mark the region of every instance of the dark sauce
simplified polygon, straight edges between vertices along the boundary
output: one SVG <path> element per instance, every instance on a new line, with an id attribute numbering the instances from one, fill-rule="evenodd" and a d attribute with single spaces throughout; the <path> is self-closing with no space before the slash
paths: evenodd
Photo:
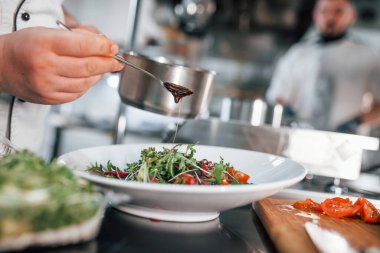
<path id="1" fill-rule="evenodd" d="M 186 96 L 192 95 L 194 92 L 190 89 L 183 86 L 168 82 L 164 82 L 164 87 L 173 95 L 175 103 L 179 103 L 182 98 Z"/>

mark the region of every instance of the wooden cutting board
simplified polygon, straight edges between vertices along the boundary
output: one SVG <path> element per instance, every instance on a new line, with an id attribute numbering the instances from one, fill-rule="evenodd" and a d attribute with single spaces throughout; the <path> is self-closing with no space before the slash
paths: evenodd
<path id="1" fill-rule="evenodd" d="M 319 216 L 318 223 L 321 227 L 336 231 L 347 239 L 351 246 L 360 250 L 368 248 L 372 246 L 380 248 L 380 224 L 368 224 L 357 218 L 345 218 L 341 219 L 330 217 L 321 213 L 309 213 L 292 208 L 291 205 L 296 201 L 284 199 L 267 198 L 254 203 L 255 210 L 267 231 L 278 251 L 282 253 L 318 253 L 318 251 L 309 237 L 304 227 L 304 223 L 313 220 L 310 216 L 315 218 Z"/>

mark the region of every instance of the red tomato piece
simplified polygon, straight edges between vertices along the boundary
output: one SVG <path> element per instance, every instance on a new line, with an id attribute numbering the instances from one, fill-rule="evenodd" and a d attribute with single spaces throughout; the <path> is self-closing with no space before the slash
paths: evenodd
<path id="1" fill-rule="evenodd" d="M 247 183 L 247 182 L 250 177 L 249 175 L 243 172 L 239 171 L 235 171 L 234 178 L 240 183 Z"/>
<path id="2" fill-rule="evenodd" d="M 306 211 L 322 211 L 322 209 L 320 205 L 309 198 L 304 201 L 298 201 L 296 202 L 292 205 L 294 208 Z"/>
<path id="3" fill-rule="evenodd" d="M 366 222 L 371 223 L 375 223 L 380 222 L 380 214 L 376 207 L 369 201 L 367 199 L 363 198 L 358 198 L 354 205 L 360 206 L 360 209 L 358 213 L 360 214 L 361 218 L 362 219 Z"/>
<path id="4" fill-rule="evenodd" d="M 221 180 L 221 185 L 230 185 L 230 182 L 228 180 L 224 179 Z"/>
<path id="5" fill-rule="evenodd" d="M 360 211 L 361 207 L 358 205 L 354 205 L 348 198 L 344 199 L 339 197 L 337 197 L 330 199 L 326 199 L 325 201 L 321 203 L 321 207 L 324 213 L 330 216 L 338 218 L 349 217 L 355 216 Z"/>
<path id="6" fill-rule="evenodd" d="M 203 170 L 209 170 L 213 169 L 212 161 L 202 160 L 201 166 Z"/>
<path id="7" fill-rule="evenodd" d="M 233 181 L 231 180 L 234 179 L 238 182 L 241 183 L 247 183 L 247 182 L 250 177 L 249 175 L 245 173 L 238 170 L 236 170 L 232 167 L 228 167 L 230 168 L 227 168 L 227 179 L 228 177 L 229 181 Z"/>
<path id="8" fill-rule="evenodd" d="M 227 178 L 231 180 L 232 180 L 233 177 L 235 173 L 235 169 L 232 167 L 228 167 L 227 170 Z"/>
<path id="9" fill-rule="evenodd" d="M 102 172 L 103 175 L 110 176 L 114 177 L 123 178 L 127 177 L 129 174 L 130 173 L 119 171 L 106 171 Z"/>
<path id="10" fill-rule="evenodd" d="M 189 185 L 193 185 L 197 184 L 197 180 L 196 178 L 189 175 L 190 176 L 186 175 L 184 176 L 182 176 L 180 177 L 184 184 Z"/>
<path id="11" fill-rule="evenodd" d="M 363 205 L 367 200 L 364 198 L 360 198 L 362 197 L 358 198 L 354 204 L 359 206 L 363 206 Z M 360 210 L 359 214 L 360 214 L 362 210 Z"/>
<path id="12" fill-rule="evenodd" d="M 150 176 L 149 177 L 149 181 L 152 183 L 159 183 L 158 179 L 154 177 Z"/>

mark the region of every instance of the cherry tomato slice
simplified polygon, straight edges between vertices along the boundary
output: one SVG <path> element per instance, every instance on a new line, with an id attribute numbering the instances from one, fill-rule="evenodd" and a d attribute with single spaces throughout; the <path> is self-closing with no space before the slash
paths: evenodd
<path id="1" fill-rule="evenodd" d="M 309 198 L 304 201 L 298 201 L 293 204 L 293 206 L 294 208 L 306 211 L 322 211 L 322 209 L 320 205 Z"/>
<path id="2" fill-rule="evenodd" d="M 193 185 L 197 184 L 197 179 L 194 177 L 190 175 L 181 175 L 178 179 L 176 183 L 178 183 L 188 185 Z"/>
<path id="3" fill-rule="evenodd" d="M 243 172 L 239 171 L 235 171 L 234 178 L 240 183 L 247 183 L 247 182 L 250 177 L 249 175 Z"/>
<path id="4" fill-rule="evenodd" d="M 230 183 L 228 180 L 224 179 L 222 180 L 221 181 L 221 185 L 229 185 Z"/>
<path id="5" fill-rule="evenodd" d="M 375 223 L 380 222 L 380 214 L 376 207 L 369 201 L 367 199 L 363 198 L 358 198 L 354 205 L 356 205 L 361 207 L 359 211 L 359 213 L 362 219 L 366 222 L 371 223 Z"/>
<path id="6" fill-rule="evenodd" d="M 338 197 L 337 197 L 330 199 L 326 199 L 325 201 L 321 203 L 321 207 L 324 213 L 330 216 L 338 218 L 349 217 L 351 217 L 355 215 L 360 211 L 361 207 L 359 205 L 355 205 L 348 199 L 349 198 L 345 199 Z"/>
<path id="7" fill-rule="evenodd" d="M 245 173 L 238 170 L 236 170 L 232 167 L 228 167 L 230 168 L 227 168 L 227 178 L 230 180 L 232 180 L 233 177 L 237 182 L 242 183 L 247 183 L 247 182 L 250 177 L 249 175 Z"/>
<path id="8" fill-rule="evenodd" d="M 129 174 L 130 173 L 119 171 L 106 171 L 102 172 L 103 175 L 110 176 L 118 178 L 124 178 L 128 176 Z"/>
<path id="9" fill-rule="evenodd" d="M 233 167 L 228 167 L 227 170 L 227 178 L 231 180 L 232 180 L 233 177 L 236 171 Z"/>

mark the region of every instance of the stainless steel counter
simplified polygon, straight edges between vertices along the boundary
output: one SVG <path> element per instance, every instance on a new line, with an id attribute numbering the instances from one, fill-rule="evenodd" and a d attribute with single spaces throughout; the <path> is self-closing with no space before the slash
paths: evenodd
<path id="1" fill-rule="evenodd" d="M 106 212 L 99 236 L 93 241 L 72 246 L 53 248 L 40 248 L 30 249 L 23 252 L 36 253 L 93 253 L 97 252 L 102 253 L 134 252 L 143 253 L 163 252 L 167 253 L 188 252 L 206 253 L 213 252 L 224 252 L 245 253 L 252 252 L 270 253 L 276 251 L 259 219 L 250 206 L 240 207 L 222 213 L 218 219 L 212 221 L 200 223 L 182 223 L 160 222 L 150 220 L 129 215 L 110 208 Z"/>
<path id="2" fill-rule="evenodd" d="M 275 128 L 267 126 L 256 126 L 238 121 L 234 122 L 223 122 L 214 118 L 213 120 L 188 120 L 180 128 L 177 134 L 175 142 L 182 143 L 196 143 L 206 145 L 222 146 L 245 149 L 275 154 L 289 158 L 299 162 L 305 166 L 310 174 L 337 178 L 354 180 L 358 178 L 360 174 L 363 150 L 378 150 L 380 141 L 376 138 L 363 136 L 313 130 L 309 129 Z M 168 142 L 173 141 L 168 138 Z"/>

